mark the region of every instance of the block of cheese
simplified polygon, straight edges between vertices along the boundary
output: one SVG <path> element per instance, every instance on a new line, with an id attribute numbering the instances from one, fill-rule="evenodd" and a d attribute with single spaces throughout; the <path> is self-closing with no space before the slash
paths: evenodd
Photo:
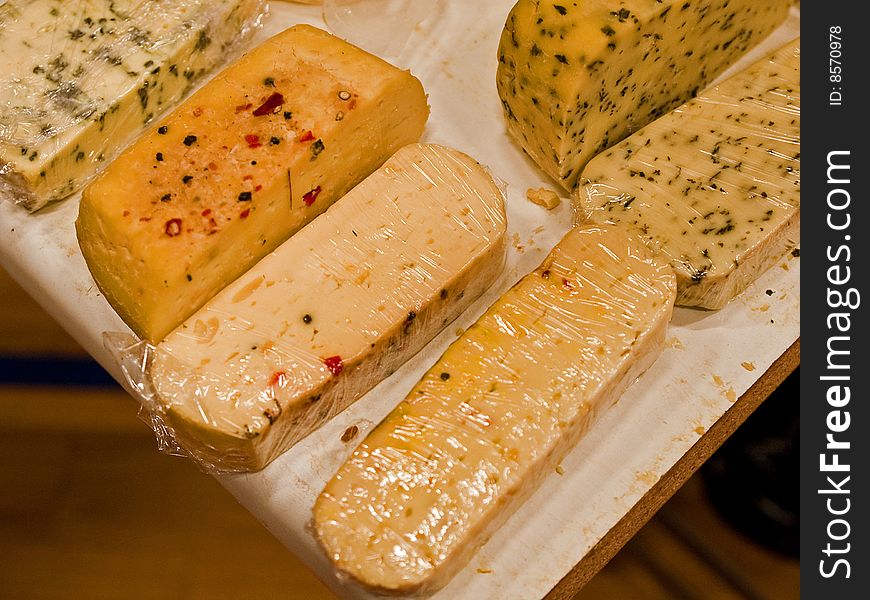
<path id="1" fill-rule="evenodd" d="M 321 30 L 301 24 L 280 33 L 238 60 L 148 131 L 84 191 L 76 227 L 80 246 L 100 290 L 138 336 L 157 343 L 206 301 L 320 213 L 378 167 L 399 148 L 420 138 L 429 113 L 424 90 L 417 78 Z"/>
<path id="2" fill-rule="evenodd" d="M 116 155 L 147 123 L 178 101 L 202 75 L 226 59 L 228 52 L 248 39 L 263 11 L 262 0 L 165 0 L 157 3 L 138 0 L 78 0 L 72 4 L 53 0 L 10 0 L 0 5 L 0 54 L 5 58 L 0 73 L 0 180 L 13 198 L 31 211 L 73 193 Z"/>
<path id="3" fill-rule="evenodd" d="M 406 361 L 485 290 L 502 270 L 506 246 L 506 222 L 502 194 L 486 170 L 464 154 L 436 145 L 411 145 L 402 149 L 319 218 L 296 234 L 208 303 L 156 347 L 147 377 L 158 398 L 158 409 L 182 447 L 201 462 L 219 470 L 257 470 L 354 401 Z"/>
<path id="4" fill-rule="evenodd" d="M 513 287 L 447 350 L 401 403 L 363 441 L 321 493 L 314 507 L 315 534 L 338 570 L 367 587 L 382 593 L 424 593 L 442 586 L 566 454 L 586 430 L 594 414 L 614 404 L 626 387 L 654 362 L 661 350 L 675 295 L 674 274 L 667 264 L 650 258 L 648 250 L 634 238 L 602 228 L 576 228 L 568 233 L 539 267 Z"/>
<path id="5" fill-rule="evenodd" d="M 721 308 L 799 241 L 800 220 L 800 43 L 796 40 L 649 125 L 591 161 L 584 170 L 575 203 L 575 221 L 614 224 L 640 237 L 672 264 L 678 276 L 678 304 L 715 309 Z"/>
<path id="6" fill-rule="evenodd" d="M 567 189 L 572 191 L 583 167 L 594 155 L 688 99 L 780 24 L 786 17 L 792 0 L 628 0 L 618 3 L 605 0 L 587 0 L 581 3 L 519 0 L 507 18 L 498 52 L 497 86 L 506 117 L 508 132 L 538 166 Z"/>

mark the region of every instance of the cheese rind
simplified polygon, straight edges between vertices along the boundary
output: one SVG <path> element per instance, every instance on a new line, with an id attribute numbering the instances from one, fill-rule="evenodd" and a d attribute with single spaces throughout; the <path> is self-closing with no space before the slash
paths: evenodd
<path id="1" fill-rule="evenodd" d="M 510 135 L 543 170 L 570 191 L 574 188 L 582 168 L 595 155 L 689 98 L 781 23 L 788 13 L 791 0 L 629 0 L 618 4 L 604 0 L 588 0 L 581 3 L 543 2 L 539 0 L 520 0 L 509 13 L 498 51 L 497 89 L 503 104 Z"/>
<path id="2" fill-rule="evenodd" d="M 495 281 L 503 266 L 506 246 L 506 223 L 502 194 L 488 173 L 467 155 L 436 145 L 413 145 L 404 148 L 325 213 L 278 248 L 223 291 L 157 346 L 147 375 L 165 421 L 183 447 L 200 462 L 216 470 L 257 470 L 351 403 L 406 361 Z"/>
<path id="3" fill-rule="evenodd" d="M 385 161 L 397 149 L 420 138 L 428 115 L 426 96 L 419 81 L 411 75 L 323 31 L 301 24 L 278 34 L 231 65 L 150 130 L 84 191 L 76 227 L 80 246 L 96 282 L 114 308 L 137 335 L 152 342 L 158 342 L 220 290 L 324 210 Z"/>
<path id="4" fill-rule="evenodd" d="M 575 202 L 575 221 L 617 225 L 638 236 L 671 263 L 678 276 L 678 304 L 713 309 L 721 308 L 798 243 L 800 223 L 800 41 L 796 40 L 649 125 L 590 162 L 583 173 Z"/>
<path id="5" fill-rule="evenodd" d="M 73 6 L 58 0 L 10 0 L 0 5 L 0 54 L 8 59 L 0 76 L 0 182 L 27 210 L 34 211 L 77 190 L 98 170 L 108 163 L 148 122 L 178 101 L 194 84 L 251 35 L 264 7 L 262 0 L 178 0 L 144 3 L 138 0 L 77 0 Z"/>
<path id="6" fill-rule="evenodd" d="M 320 494 L 314 508 L 314 531 L 337 570 L 379 593 L 425 593 L 442 586 L 564 455 L 583 434 L 594 414 L 612 404 L 627 386 L 656 359 L 661 349 L 675 294 L 674 274 L 666 264 L 650 259 L 643 245 L 617 231 L 591 228 L 571 230 L 542 264 L 503 296 L 450 347 L 407 396 L 364 440 Z"/>

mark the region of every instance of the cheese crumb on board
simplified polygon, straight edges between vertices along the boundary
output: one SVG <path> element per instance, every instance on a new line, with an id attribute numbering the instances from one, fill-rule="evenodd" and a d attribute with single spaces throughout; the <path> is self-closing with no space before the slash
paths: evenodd
<path id="1" fill-rule="evenodd" d="M 498 51 L 497 90 L 502 101 L 510 135 L 542 169 L 569 190 L 573 190 L 583 167 L 592 157 L 689 98 L 783 22 L 788 13 L 791 0 L 629 0 L 619 3 L 603 0 L 587 0 L 581 3 L 519 0 L 507 18 Z"/>
<path id="2" fill-rule="evenodd" d="M 81 249 L 97 284 L 118 313 L 140 338 L 158 342 L 215 294 L 337 200 L 399 148 L 420 138 L 429 113 L 424 90 L 417 78 L 317 28 L 301 25 L 289 28 L 243 56 L 146 133 L 84 191 L 76 228 Z"/>
<path id="3" fill-rule="evenodd" d="M 78 0 L 66 3 L 55 0 L 10 0 L 0 4 L 0 53 L 5 59 L 0 78 L 0 181 L 13 199 L 32 212 L 73 193 L 118 153 L 143 127 L 185 95 L 202 76 L 227 58 L 229 53 L 250 37 L 265 5 L 261 0 L 171 0 L 144 3 L 139 0 Z"/>
<path id="4" fill-rule="evenodd" d="M 549 210 L 552 210 L 559 206 L 561 200 L 558 194 L 552 190 L 544 188 L 529 188 L 526 193 L 527 199 L 532 202 Z"/>
<path id="5" fill-rule="evenodd" d="M 590 162 L 583 173 L 575 205 L 575 221 L 614 224 L 640 236 L 650 247 L 661 253 L 677 272 L 679 292 L 677 304 L 712 309 L 721 308 L 798 243 L 800 223 L 800 43 L 798 39 L 649 125 Z"/>
<path id="6" fill-rule="evenodd" d="M 219 470 L 257 470 L 347 406 L 404 363 L 491 285 L 503 268 L 507 243 L 503 196 L 489 174 L 479 164 L 462 153 L 435 145 L 411 145 L 402 149 L 330 209 L 274 251 L 206 305 L 157 346 L 147 378 L 156 394 L 160 413 L 182 446 L 204 465 Z"/>
<path id="7" fill-rule="evenodd" d="M 639 241 L 614 230 L 595 227 L 571 230 L 537 269 L 516 284 L 449 348 L 406 397 L 364 440 L 324 489 L 314 506 L 314 528 L 318 539 L 337 569 L 366 587 L 381 593 L 426 593 L 440 587 L 534 489 L 544 474 L 552 473 L 587 428 L 594 414 L 610 406 L 660 354 L 675 295 L 674 274 L 666 263 L 655 261 Z"/>

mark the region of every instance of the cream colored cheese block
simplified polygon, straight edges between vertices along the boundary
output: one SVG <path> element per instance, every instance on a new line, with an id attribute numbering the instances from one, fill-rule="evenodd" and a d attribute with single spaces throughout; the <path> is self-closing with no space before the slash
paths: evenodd
<path id="1" fill-rule="evenodd" d="M 183 447 L 202 463 L 219 470 L 258 470 L 398 368 L 490 286 L 503 268 L 506 245 L 506 222 L 502 195 L 487 171 L 463 153 L 433 145 L 413 145 L 404 148 L 324 214 L 279 247 L 221 293 L 157 346 L 148 376 L 168 424 Z"/>
<path id="2" fill-rule="evenodd" d="M 575 204 L 575 221 L 614 224 L 638 236 L 670 262 L 677 274 L 679 291 L 677 304 L 715 309 L 721 308 L 798 243 L 800 223 L 800 42 L 795 41 L 649 125 L 590 162 L 583 173 Z"/>
<path id="3" fill-rule="evenodd" d="M 441 586 L 535 488 L 584 433 L 595 414 L 609 407 L 660 354 L 675 295 L 674 274 L 667 264 L 653 260 L 640 242 L 617 231 L 592 228 L 571 230 L 539 267 L 503 296 L 451 346 L 394 411 L 368 435 L 321 493 L 314 506 L 314 531 L 337 569 L 368 588 L 385 593 L 426 593 Z"/>
<path id="4" fill-rule="evenodd" d="M 570 191 L 575 187 L 581 170 L 592 157 L 696 94 L 699 90 L 786 19 L 791 0 L 646 0 L 562 2 L 520 0 L 508 16 L 498 51 L 497 89 L 503 104 L 510 135 L 543 170 Z"/>
<path id="5" fill-rule="evenodd" d="M 34 211 L 79 189 L 95 172 L 109 162 L 147 123 L 178 101 L 206 73 L 226 58 L 228 53 L 248 38 L 263 9 L 262 0 L 165 0 L 157 3 L 138 0 L 10 0 L 0 4 L 0 56 L 4 56 L 0 79 L 0 183 L 29 210 Z"/>
<path id="6" fill-rule="evenodd" d="M 81 248 L 96 282 L 114 308 L 137 335 L 152 342 L 159 341 L 219 291 L 342 196 L 401 147 L 419 139 L 428 116 L 427 98 L 419 81 L 411 75 L 319 29 L 301 24 L 278 34 L 230 66 L 149 131 L 84 192 L 76 227 Z"/>

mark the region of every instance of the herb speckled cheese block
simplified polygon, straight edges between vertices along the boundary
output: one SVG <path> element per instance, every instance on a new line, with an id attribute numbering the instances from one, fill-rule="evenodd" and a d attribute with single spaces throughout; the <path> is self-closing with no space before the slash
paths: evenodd
<path id="1" fill-rule="evenodd" d="M 228 53 L 249 37 L 263 8 L 262 0 L 165 0 L 158 2 L 111 0 L 10 0 L 0 5 L 0 54 L 5 58 L 0 78 L 0 184 L 31 212 L 75 192 L 153 119 L 177 102 L 200 77 L 225 59 Z"/>
<path id="2" fill-rule="evenodd" d="M 321 493 L 314 506 L 314 531 L 337 569 L 368 588 L 383 593 L 425 593 L 441 587 L 569 451 L 586 430 L 594 415 L 612 405 L 632 382 L 655 361 L 661 350 L 675 295 L 674 275 L 668 264 L 654 260 L 641 242 L 618 231 L 596 228 L 576 228 L 567 234 L 538 268 L 513 287 L 447 350 L 401 403 L 363 441 Z"/>
<path id="3" fill-rule="evenodd" d="M 219 470 L 257 470 L 347 406 L 405 362 L 492 284 L 503 268 L 506 246 L 506 221 L 502 194 L 486 170 L 464 154 L 436 145 L 411 145 L 402 149 L 319 218 L 296 234 L 206 305 L 157 346 L 148 376 L 169 426 L 182 446 L 202 463 Z"/>
<path id="4" fill-rule="evenodd" d="M 637 235 L 668 260 L 677 272 L 679 289 L 678 304 L 713 309 L 721 308 L 798 243 L 800 223 L 800 42 L 795 41 L 649 125 L 591 161 L 584 171 L 575 201 L 575 221 L 617 225 Z"/>
<path id="5" fill-rule="evenodd" d="M 370 174 L 400 147 L 419 140 L 429 113 L 424 89 L 415 77 L 319 29 L 301 24 L 280 33 L 238 60 L 145 134 L 84 191 L 76 227 L 80 246 L 99 288 L 126 323 L 142 338 L 156 343 L 218 292 Z"/>
<path id="6" fill-rule="evenodd" d="M 498 50 L 497 90 L 503 103 L 509 134 L 543 170 L 570 191 L 574 189 L 582 168 L 592 157 L 689 98 L 779 25 L 787 15 L 791 0 L 644 0 L 563 2 L 520 0 L 509 14 Z"/>

